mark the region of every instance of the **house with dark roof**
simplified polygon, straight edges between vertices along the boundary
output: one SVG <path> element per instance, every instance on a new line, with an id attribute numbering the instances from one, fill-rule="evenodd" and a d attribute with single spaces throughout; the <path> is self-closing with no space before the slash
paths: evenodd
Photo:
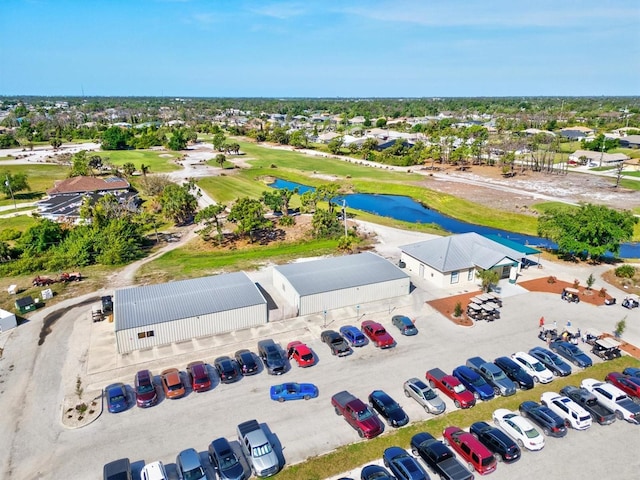
<path id="1" fill-rule="evenodd" d="M 526 255 L 525 251 L 520 251 L 473 232 L 437 238 L 400 247 L 401 251 L 401 260 L 407 270 L 428 281 L 438 288 L 477 288 L 479 282 L 476 277 L 476 270 L 494 270 L 498 272 L 500 278 L 509 278 L 518 272 L 521 264 Z"/>
<path id="2" fill-rule="evenodd" d="M 80 219 L 79 211 L 85 199 L 89 198 L 93 205 L 103 197 L 109 194 L 113 195 L 121 206 L 130 211 L 136 211 L 140 203 L 137 193 L 131 187 L 127 180 L 117 177 L 100 177 L 78 176 L 56 182 L 54 187 L 47 191 L 47 197 L 37 202 L 38 212 L 41 217 L 56 221 L 77 223 Z"/>
<path id="3" fill-rule="evenodd" d="M 619 141 L 620 143 L 620 147 L 625 148 L 632 148 L 636 149 L 640 148 L 640 135 L 629 135 L 624 137 L 620 137 Z"/>

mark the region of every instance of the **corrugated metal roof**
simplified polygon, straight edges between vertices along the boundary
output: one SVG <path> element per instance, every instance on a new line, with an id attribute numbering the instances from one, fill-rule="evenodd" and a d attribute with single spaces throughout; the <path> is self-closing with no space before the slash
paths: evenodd
<path id="1" fill-rule="evenodd" d="M 408 278 L 408 275 L 386 259 L 369 252 L 298 263 L 273 267 L 286 278 L 301 296 L 372 284 L 399 279 Z"/>
<path id="2" fill-rule="evenodd" d="M 493 267 L 507 257 L 517 261 L 521 261 L 523 254 L 489 239 L 474 232 L 453 235 L 407 245 L 399 247 L 404 253 L 441 272 L 449 272 L 466 269 L 477 266 L 486 269 Z"/>
<path id="3" fill-rule="evenodd" d="M 114 297 L 114 315 L 116 331 L 187 318 L 267 303 L 265 298 L 257 287 L 244 272 L 232 273 L 162 284 L 116 290 Z"/>

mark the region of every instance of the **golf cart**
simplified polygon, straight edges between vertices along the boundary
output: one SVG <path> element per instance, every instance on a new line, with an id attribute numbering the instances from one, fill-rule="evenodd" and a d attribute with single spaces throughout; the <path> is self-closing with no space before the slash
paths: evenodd
<path id="1" fill-rule="evenodd" d="M 609 360 L 621 357 L 621 352 L 619 348 L 621 344 L 617 341 L 611 338 L 607 337 L 596 339 L 593 345 L 591 352 L 604 360 Z"/>
<path id="2" fill-rule="evenodd" d="M 628 309 L 638 308 L 640 305 L 640 303 L 637 298 L 629 297 L 625 297 L 621 304 L 624 307 Z"/>
<path id="3" fill-rule="evenodd" d="M 578 303 L 580 302 L 579 295 L 579 290 L 574 288 L 567 287 L 563 289 L 561 296 L 562 299 L 565 300 L 570 303 Z"/>
<path id="4" fill-rule="evenodd" d="M 543 327 L 540 331 L 538 335 L 538 338 L 543 341 L 548 343 L 549 342 L 556 340 L 558 338 L 558 334 L 556 329 L 554 328 L 549 328 Z"/>

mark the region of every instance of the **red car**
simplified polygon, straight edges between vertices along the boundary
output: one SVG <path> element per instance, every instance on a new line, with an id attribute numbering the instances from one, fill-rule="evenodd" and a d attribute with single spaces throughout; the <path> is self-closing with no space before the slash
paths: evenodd
<path id="1" fill-rule="evenodd" d="M 612 384 L 617 387 L 623 391 L 628 395 L 637 399 L 640 399 L 640 378 L 630 376 L 617 372 L 611 372 L 605 377 L 605 381 Z"/>
<path id="2" fill-rule="evenodd" d="M 389 348 L 394 346 L 395 342 L 393 338 L 385 329 L 381 324 L 370 320 L 364 320 L 361 325 L 361 329 L 366 336 L 379 348 Z"/>
<path id="3" fill-rule="evenodd" d="M 207 368 L 205 363 L 201 361 L 195 361 L 188 364 L 187 370 L 192 388 L 194 392 L 201 392 L 209 390 L 211 387 L 211 381 L 208 373 Z"/>
<path id="4" fill-rule="evenodd" d="M 473 435 L 455 426 L 451 426 L 444 430 L 443 435 L 445 443 L 449 445 L 476 470 L 479 474 L 483 475 L 488 474 L 496 470 L 497 461 L 492 452 Z"/>
<path id="5" fill-rule="evenodd" d="M 313 353 L 307 345 L 299 341 L 293 341 L 287 344 L 287 355 L 289 359 L 294 359 L 299 367 L 307 367 L 311 366 L 315 364 L 315 358 Z"/>

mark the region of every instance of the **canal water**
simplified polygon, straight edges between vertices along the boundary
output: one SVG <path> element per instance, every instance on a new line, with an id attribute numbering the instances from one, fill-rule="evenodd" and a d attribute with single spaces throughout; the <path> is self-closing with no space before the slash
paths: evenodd
<path id="1" fill-rule="evenodd" d="M 447 231 L 455 234 L 473 232 L 483 235 L 496 235 L 528 246 L 550 248 L 556 248 L 555 244 L 547 239 L 541 237 L 525 235 L 513 232 L 472 224 L 449 217 L 426 207 L 407 196 L 370 194 L 350 194 L 342 197 L 349 208 L 360 210 L 380 216 L 392 218 L 407 222 L 427 224 L 436 224 Z M 626 243 L 621 245 L 620 254 L 621 258 L 640 258 L 640 243 Z M 286 188 L 292 190 L 297 187 L 301 194 L 314 188 L 312 187 L 278 179 L 269 186 L 280 189 Z"/>

